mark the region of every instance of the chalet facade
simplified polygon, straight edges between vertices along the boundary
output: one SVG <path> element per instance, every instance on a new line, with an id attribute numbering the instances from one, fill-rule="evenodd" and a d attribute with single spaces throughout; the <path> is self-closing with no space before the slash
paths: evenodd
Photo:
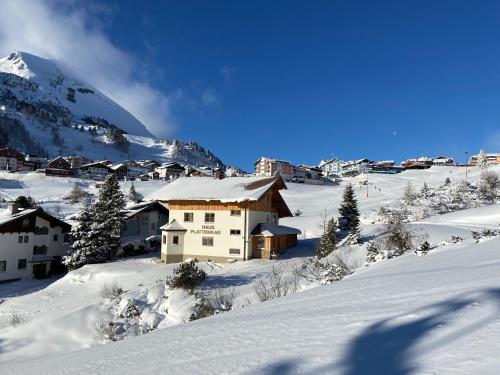
<path id="1" fill-rule="evenodd" d="M 159 176 L 160 179 L 170 181 L 168 180 L 173 180 L 184 175 L 186 172 L 185 168 L 179 164 L 174 162 L 169 162 L 171 163 L 166 163 L 156 168 L 155 171 L 158 172 Z"/>
<path id="2" fill-rule="evenodd" d="M 25 155 L 8 146 L 0 149 L 0 170 L 9 171 L 14 171 L 14 172 L 23 170 L 23 164 L 25 157 Z"/>
<path id="3" fill-rule="evenodd" d="M 276 175 L 278 172 L 284 180 L 287 181 L 294 179 L 294 167 L 291 163 L 287 161 L 274 159 L 265 157 L 261 157 L 254 163 L 255 169 L 255 175 L 257 176 L 270 177 Z"/>
<path id="4" fill-rule="evenodd" d="M 478 165 L 478 161 L 481 157 L 485 159 L 487 165 L 493 165 L 500 164 L 500 153 L 485 153 L 482 149 L 479 154 L 471 156 L 469 163 L 472 166 L 476 166 Z"/>
<path id="5" fill-rule="evenodd" d="M 145 240 L 150 237 L 154 236 L 158 236 L 162 233 L 160 228 L 168 223 L 169 215 L 169 211 L 166 206 L 156 201 L 149 202 L 145 202 L 130 206 L 125 211 L 126 223 L 121 232 L 121 239 L 134 238 L 140 238 Z"/>
<path id="6" fill-rule="evenodd" d="M 111 169 L 108 165 L 103 162 L 94 162 L 96 163 L 87 164 L 82 166 L 78 169 L 80 178 L 86 178 L 96 180 L 105 180 L 108 175 L 114 173 L 113 169 Z"/>
<path id="7" fill-rule="evenodd" d="M 6 210 L 0 213 L 0 282 L 15 280 L 32 277 L 44 277 L 51 273 L 57 273 L 61 268 L 60 258 L 65 254 L 64 235 L 70 231 L 71 226 L 47 213 L 40 208 L 18 211 L 15 207 L 10 210 Z"/>
<path id="8" fill-rule="evenodd" d="M 155 192 L 150 198 L 159 200 L 169 205 L 169 223 L 162 227 L 161 261 L 168 263 L 173 263 L 192 258 L 202 261 L 211 261 L 245 260 L 256 258 L 270 259 L 278 256 L 288 248 L 297 243 L 297 235 L 301 232 L 296 229 L 279 225 L 279 218 L 293 216 L 279 192 L 287 187 L 280 175 L 274 177 L 238 177 L 219 179 L 202 177 L 180 178 Z"/>

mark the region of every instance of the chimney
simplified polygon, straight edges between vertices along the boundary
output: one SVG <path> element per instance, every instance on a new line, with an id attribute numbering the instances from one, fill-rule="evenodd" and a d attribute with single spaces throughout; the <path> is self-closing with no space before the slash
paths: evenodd
<path id="1" fill-rule="evenodd" d="M 13 215 L 18 213 L 19 211 L 19 207 L 17 202 L 12 202 L 10 209 L 11 209 L 11 214 Z"/>

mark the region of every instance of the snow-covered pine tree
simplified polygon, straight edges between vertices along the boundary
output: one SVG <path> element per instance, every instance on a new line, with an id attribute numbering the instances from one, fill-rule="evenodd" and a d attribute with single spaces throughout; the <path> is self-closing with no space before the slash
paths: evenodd
<path id="1" fill-rule="evenodd" d="M 134 184 L 132 183 L 127 197 L 129 201 L 136 203 L 138 203 L 142 202 L 143 198 L 143 195 L 136 191 Z"/>
<path id="2" fill-rule="evenodd" d="M 420 195 L 425 198 L 427 198 L 429 196 L 430 190 L 425 181 L 420 191 Z"/>
<path id="3" fill-rule="evenodd" d="M 351 184 L 348 184 L 345 189 L 343 194 L 343 198 L 339 209 L 341 229 L 349 230 L 351 234 L 359 234 L 360 226 L 359 212 L 357 202 L 355 195 L 354 190 Z"/>
<path id="4" fill-rule="evenodd" d="M 125 222 L 125 217 L 123 211 L 125 204 L 125 198 L 123 194 L 120 190 L 119 184 L 115 175 L 109 175 L 99 190 L 98 200 L 94 204 L 94 221 L 91 228 L 92 235 L 98 240 L 98 251 L 102 260 L 108 260 L 115 256 L 119 247 L 120 235 L 121 230 Z"/>
<path id="5" fill-rule="evenodd" d="M 484 170 L 485 169 L 488 167 L 487 158 L 485 153 L 484 150 L 480 150 L 480 151 L 477 157 L 477 166 Z"/>
<path id="6" fill-rule="evenodd" d="M 410 206 L 414 204 L 414 201 L 416 197 L 416 195 L 411 184 L 410 185 L 409 181 L 404 191 L 402 199 L 403 203 Z"/>
<path id="7" fill-rule="evenodd" d="M 369 242 L 366 248 L 367 250 L 367 255 L 365 263 L 366 266 L 372 263 L 376 262 L 378 254 L 379 254 L 379 250 L 377 246 L 374 242 Z"/>
<path id="8" fill-rule="evenodd" d="M 424 241 L 421 245 L 415 252 L 416 254 L 420 256 L 427 255 L 430 249 L 430 245 L 428 241 Z"/>
<path id="9" fill-rule="evenodd" d="M 323 233 L 317 245 L 316 250 L 316 256 L 320 259 L 325 257 L 332 253 L 335 249 L 337 244 L 336 229 L 337 231 L 337 224 L 336 219 L 332 218 L 324 224 Z"/>
<path id="10" fill-rule="evenodd" d="M 72 226 L 70 235 L 72 243 L 67 256 L 64 256 L 62 262 L 70 270 L 74 270 L 86 264 L 99 262 L 100 260 L 96 251 L 95 244 L 91 237 L 91 225 L 92 227 L 94 213 L 92 203 L 90 199 L 86 199 L 76 219 L 76 224 Z"/>

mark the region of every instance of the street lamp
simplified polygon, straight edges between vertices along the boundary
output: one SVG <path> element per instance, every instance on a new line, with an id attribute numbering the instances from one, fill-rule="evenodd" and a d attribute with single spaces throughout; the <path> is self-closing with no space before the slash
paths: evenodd
<path id="1" fill-rule="evenodd" d="M 465 158 L 466 158 L 465 162 L 466 172 L 466 180 L 468 177 L 468 153 L 466 150 L 465 154 Z"/>

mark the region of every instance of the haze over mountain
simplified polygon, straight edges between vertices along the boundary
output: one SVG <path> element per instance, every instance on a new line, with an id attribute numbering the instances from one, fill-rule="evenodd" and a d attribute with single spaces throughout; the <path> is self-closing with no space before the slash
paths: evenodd
<path id="1" fill-rule="evenodd" d="M 125 109 L 102 93 L 96 88 L 65 69 L 63 65 L 25 52 L 14 52 L 0 60 L 0 113 L 3 131 L 0 135 L 0 143 L 9 144 L 31 154 L 40 154 L 52 157 L 59 154 L 79 154 L 96 159 L 104 159 L 119 160 L 127 158 L 143 159 L 176 160 L 185 164 L 209 166 L 224 165 L 221 161 L 210 152 L 194 142 L 182 143 L 178 141 L 159 140 L 136 118 Z M 125 144 L 117 142 L 124 139 Z"/>

